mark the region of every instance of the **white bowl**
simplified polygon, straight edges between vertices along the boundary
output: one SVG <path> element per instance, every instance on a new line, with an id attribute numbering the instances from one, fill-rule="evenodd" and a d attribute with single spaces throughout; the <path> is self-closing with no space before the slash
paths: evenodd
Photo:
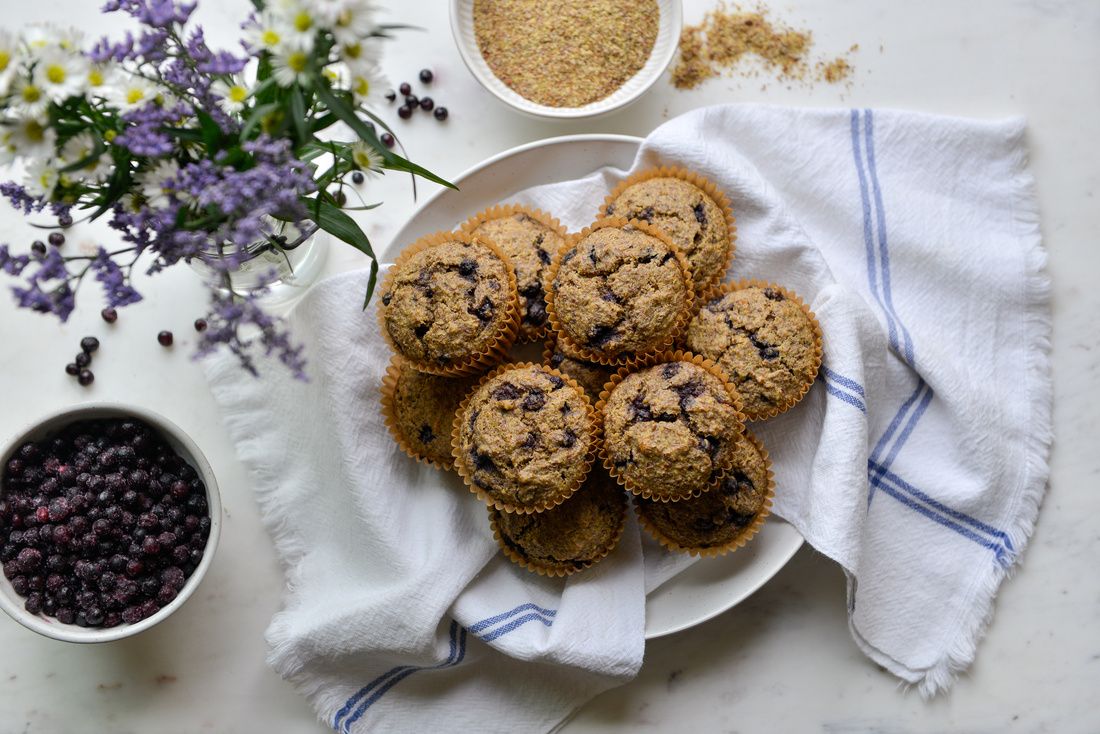
<path id="1" fill-rule="evenodd" d="M 519 111 L 535 117 L 557 119 L 578 119 L 598 116 L 621 108 L 635 101 L 659 79 L 675 55 L 682 28 L 682 0 L 656 0 L 660 13 L 659 27 L 652 51 L 645 65 L 621 87 L 607 97 L 580 107 L 553 107 L 531 101 L 510 88 L 494 75 L 480 52 L 474 29 L 473 12 L 474 0 L 450 0 L 450 16 L 452 31 L 459 51 L 466 65 L 482 86 L 506 104 Z"/>
<path id="2" fill-rule="evenodd" d="M 161 622 L 181 607 L 197 588 L 213 560 L 219 537 L 222 511 L 217 485 L 210 465 L 194 441 L 172 422 L 157 413 L 134 406 L 110 403 L 86 403 L 56 412 L 42 419 L 4 445 L 0 455 L 0 467 L 5 467 L 12 454 L 26 442 L 40 439 L 77 420 L 126 417 L 140 419 L 160 432 L 175 451 L 196 470 L 205 485 L 211 526 L 203 557 L 175 599 L 152 616 L 133 624 L 123 624 L 110 628 L 88 628 L 62 623 L 50 616 L 29 614 L 24 607 L 24 599 L 15 592 L 7 578 L 0 574 L 0 608 L 22 625 L 45 636 L 62 641 L 81 643 L 98 643 L 122 639 L 139 633 Z"/>

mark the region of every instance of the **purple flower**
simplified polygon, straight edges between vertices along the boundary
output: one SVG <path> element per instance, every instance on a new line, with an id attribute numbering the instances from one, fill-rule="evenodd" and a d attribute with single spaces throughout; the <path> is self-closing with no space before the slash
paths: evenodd
<path id="1" fill-rule="evenodd" d="M 175 24 L 183 25 L 187 23 L 198 2 L 186 3 L 178 3 L 173 0 L 109 0 L 102 8 L 103 12 L 112 12 L 121 11 L 133 17 L 144 25 L 155 27 L 165 27 Z"/>
<path id="2" fill-rule="evenodd" d="M 184 103 L 163 107 L 155 102 L 150 102 L 122 115 L 122 120 L 129 126 L 115 138 L 114 143 L 127 149 L 135 155 L 154 157 L 163 157 L 173 154 L 175 147 L 172 139 L 165 128 L 191 115 L 193 111 L 191 107 Z"/>
<path id="3" fill-rule="evenodd" d="M 6 273 L 10 275 L 17 276 L 21 274 L 23 270 L 30 262 L 30 257 L 27 255 L 11 255 L 9 249 L 8 245 L 4 244 L 0 246 L 0 268 Z"/>
<path id="4" fill-rule="evenodd" d="M 142 296 L 129 284 L 128 279 L 116 262 L 111 259 L 106 250 L 101 247 L 90 265 L 91 270 L 95 272 L 96 280 L 102 284 L 108 305 L 112 307 L 122 307 L 142 300 Z"/>
<path id="5" fill-rule="evenodd" d="M 38 263 L 38 269 L 28 274 L 26 270 L 28 263 L 23 263 L 23 267 L 19 268 L 20 272 L 26 279 L 26 287 L 11 287 L 19 306 L 43 313 L 54 313 L 62 322 L 66 321 L 75 306 L 75 295 L 69 285 L 70 276 L 64 259 L 56 249 L 51 249 Z M 46 281 L 60 281 L 53 285 L 44 287 Z"/>
<path id="6" fill-rule="evenodd" d="M 257 340 L 266 357 L 274 356 L 298 379 L 306 381 L 304 347 L 293 343 L 285 322 L 270 315 L 259 306 L 256 299 L 261 293 L 239 298 L 223 291 L 213 290 L 211 308 L 206 318 L 209 327 L 201 334 L 195 358 L 200 358 L 211 353 L 224 346 L 236 356 L 242 368 L 254 375 L 258 375 L 252 350 Z M 256 332 L 259 336 L 252 338 L 246 337 L 242 332 Z"/>
<path id="7" fill-rule="evenodd" d="M 36 197 L 31 196 L 24 187 L 12 181 L 0 183 L 0 193 L 9 200 L 14 208 L 21 211 L 25 214 L 29 214 L 33 212 L 40 211 L 45 207 L 45 202 Z"/>

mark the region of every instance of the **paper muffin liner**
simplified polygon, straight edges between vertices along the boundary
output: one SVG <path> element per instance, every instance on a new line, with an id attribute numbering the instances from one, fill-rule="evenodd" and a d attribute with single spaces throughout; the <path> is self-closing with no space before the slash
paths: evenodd
<path id="1" fill-rule="evenodd" d="M 763 413 L 756 413 L 746 408 L 745 413 L 747 420 L 756 421 L 768 419 L 787 411 L 802 400 L 812 387 L 819 372 L 823 356 L 823 333 L 815 314 L 796 293 L 777 284 L 756 279 L 743 279 L 736 282 L 719 284 L 711 288 L 698 299 L 700 309 L 709 301 L 735 291 L 751 287 L 770 288 L 779 291 L 788 299 L 797 304 L 810 322 L 814 336 L 814 354 L 812 366 L 812 375 L 802 386 L 799 392 L 784 403 L 776 405 Z"/>
<path id="2" fill-rule="evenodd" d="M 702 548 L 682 545 L 663 534 L 661 530 L 649 520 L 638 501 L 634 503 L 635 514 L 642 528 L 668 550 L 700 557 L 718 557 L 734 551 L 746 545 L 759 531 L 770 514 L 773 503 L 775 484 L 770 457 L 762 442 L 746 429 L 743 435 L 745 439 L 751 441 L 760 453 L 765 463 L 768 484 L 763 504 L 751 523 L 726 544 Z"/>
<path id="3" fill-rule="evenodd" d="M 381 401 L 381 406 L 384 422 L 391 435 L 402 452 L 415 460 L 443 470 L 453 469 L 453 456 L 449 456 L 447 462 L 443 463 L 416 450 L 399 428 L 396 414 L 395 395 L 397 384 L 402 367 L 407 362 L 402 356 L 394 354 L 380 383 Z M 456 380 L 463 379 L 457 376 Z"/>
<path id="4" fill-rule="evenodd" d="M 497 334 L 484 351 L 470 355 L 445 367 L 413 359 L 403 353 L 392 338 L 387 327 L 386 320 L 389 308 L 380 301 L 377 308 L 380 329 L 384 339 L 393 352 L 400 355 L 417 370 L 442 376 L 461 376 L 472 375 L 502 361 L 518 334 L 521 316 L 514 268 L 509 258 L 493 242 L 461 232 L 439 231 L 425 236 L 408 245 L 398 256 L 388 271 L 379 291 L 384 294 L 389 291 L 395 275 L 412 256 L 422 251 L 447 242 L 461 242 L 480 245 L 489 250 L 505 264 L 510 294 L 505 305 L 506 313 Z"/>
<path id="5" fill-rule="evenodd" d="M 628 502 L 622 492 L 618 491 L 621 496 L 620 515 L 618 526 L 599 555 L 579 568 L 572 563 L 550 564 L 531 559 L 521 554 L 507 544 L 504 539 L 498 523 L 499 511 L 490 506 L 488 510 L 490 525 L 494 538 L 503 555 L 514 563 L 527 570 L 548 577 L 564 577 L 587 570 L 607 557 L 618 545 L 625 529 L 626 517 Z"/>
<path id="6" fill-rule="evenodd" d="M 608 217 L 595 222 L 578 233 L 571 235 L 555 256 L 546 277 L 544 288 L 547 304 L 548 322 L 562 352 L 572 357 L 613 367 L 635 364 L 647 356 L 664 352 L 673 346 L 686 329 L 694 310 L 695 290 L 690 264 L 682 252 L 665 233 L 641 220 L 630 220 L 620 217 Z M 658 239 L 668 247 L 680 265 L 686 289 L 687 297 L 668 335 L 658 343 L 643 352 L 632 352 L 610 357 L 575 343 L 562 327 L 556 308 L 556 295 L 552 286 L 560 269 L 565 254 L 574 246 L 594 231 L 605 228 L 622 228 L 628 224 Z"/>
<path id="7" fill-rule="evenodd" d="M 734 259 L 736 247 L 736 222 L 729 198 L 710 180 L 694 172 L 679 166 L 662 166 L 641 170 L 620 181 L 605 198 L 597 213 L 599 219 L 607 216 L 607 208 L 630 186 L 655 178 L 677 178 L 693 185 L 702 190 L 722 210 L 726 220 L 728 237 L 726 260 L 724 266 L 706 281 L 696 284 L 696 291 L 701 292 L 723 279 Z"/>
<path id="8" fill-rule="evenodd" d="M 619 474 L 615 467 L 606 446 L 604 411 L 611 393 L 628 375 L 656 365 L 677 361 L 690 363 L 703 369 L 720 381 L 733 401 L 739 424 L 739 434 L 743 435 L 745 418 L 740 394 L 721 369 L 710 359 L 680 349 L 650 356 L 636 364 L 621 368 L 605 385 L 595 406 L 597 434 L 599 438 L 599 457 L 603 465 L 617 482 L 633 494 L 648 499 L 661 502 L 672 502 L 697 497 L 717 487 L 733 464 L 732 457 L 717 468 L 714 478 L 705 486 L 692 491 L 661 495 L 648 488 L 639 486 Z"/>
<path id="9" fill-rule="evenodd" d="M 597 418 L 591 401 L 581 386 L 574 380 L 558 370 L 545 365 L 528 362 L 502 364 L 485 375 L 469 390 L 457 409 L 452 429 L 452 455 L 454 459 L 454 468 L 471 491 L 487 504 L 503 512 L 529 514 L 547 510 L 559 505 L 575 493 L 584 482 L 597 456 L 599 442 L 596 430 Z M 473 472 L 467 464 L 465 454 L 461 446 L 461 431 L 471 399 L 492 379 L 507 371 L 534 367 L 561 378 L 582 397 L 588 419 L 588 449 L 583 460 L 584 469 L 573 486 L 545 500 L 537 505 L 528 507 L 511 505 L 491 496 L 473 482 Z"/>
<path id="10" fill-rule="evenodd" d="M 560 235 L 563 239 L 568 240 L 568 231 L 557 218 L 542 210 L 517 204 L 498 205 L 489 207 L 468 218 L 459 227 L 459 231 L 472 235 L 475 229 L 483 223 L 512 216 L 518 213 L 523 213 Z M 517 342 L 532 342 L 541 340 L 549 330 L 549 320 L 536 330 L 525 329 L 522 324 L 523 309 L 521 300 L 521 327 Z M 478 235 L 480 239 L 484 240 L 489 238 Z"/>

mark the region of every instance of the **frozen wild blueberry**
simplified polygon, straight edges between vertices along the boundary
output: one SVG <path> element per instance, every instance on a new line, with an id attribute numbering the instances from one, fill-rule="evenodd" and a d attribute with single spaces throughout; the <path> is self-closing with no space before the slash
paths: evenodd
<path id="1" fill-rule="evenodd" d="M 100 345 L 99 340 L 93 336 L 88 336 L 81 339 L 80 344 L 81 348 L 85 353 L 90 354 L 96 351 Z"/>
<path id="2" fill-rule="evenodd" d="M 58 225 L 63 228 L 67 228 L 72 226 L 73 220 L 71 216 L 68 213 L 64 213 L 58 216 Z"/>
<path id="3" fill-rule="evenodd" d="M 419 103 L 420 108 L 425 111 L 431 111 L 434 106 L 434 102 L 431 97 L 425 97 L 420 98 Z"/>
<path id="4" fill-rule="evenodd" d="M 427 68 L 420 70 L 418 75 L 421 82 L 425 84 L 429 84 L 433 81 L 434 75 L 432 71 Z"/>
<path id="5" fill-rule="evenodd" d="M 48 242 L 55 247 L 61 247 L 65 242 L 65 237 L 62 233 L 58 232 L 51 232 L 48 237 Z"/>
<path id="6" fill-rule="evenodd" d="M 77 376 L 80 371 L 80 367 L 75 363 L 68 363 L 65 368 L 66 373 L 71 376 Z"/>
<path id="7" fill-rule="evenodd" d="M 396 141 L 393 135 L 387 132 L 380 135 L 380 142 L 388 148 L 393 148 L 396 142 Z"/>
<path id="8" fill-rule="evenodd" d="M 78 374 L 78 383 L 82 386 L 88 386 L 92 384 L 94 380 L 94 375 L 89 369 L 82 369 Z"/>
<path id="9" fill-rule="evenodd" d="M 407 105 L 401 106 L 398 110 L 398 116 L 402 119 L 406 120 L 411 118 L 412 114 L 412 108 Z"/>
<path id="10" fill-rule="evenodd" d="M 448 118 L 448 111 L 446 107 L 441 106 L 435 108 L 433 114 L 436 120 L 443 121 Z"/>
<path id="11" fill-rule="evenodd" d="M 359 185 L 363 184 L 365 180 L 364 174 L 360 171 L 354 171 L 351 177 L 354 184 Z"/>
<path id="12" fill-rule="evenodd" d="M 109 323 L 113 323 L 117 320 L 118 316 L 116 309 L 108 307 L 101 310 L 101 317 L 105 322 Z"/>
<path id="13" fill-rule="evenodd" d="M 173 343 L 173 335 L 171 331 L 164 330 L 158 333 L 157 338 L 158 343 L 162 346 L 167 347 L 171 346 Z"/>
<path id="14" fill-rule="evenodd" d="M 88 366 L 91 362 L 91 358 L 88 353 L 84 352 L 80 352 L 75 356 L 74 361 L 78 368 L 84 368 Z"/>
<path id="15" fill-rule="evenodd" d="M 38 257 L 43 257 L 46 253 L 46 246 L 43 242 L 39 241 L 34 241 L 31 246 L 31 250 L 34 255 Z"/>
<path id="16" fill-rule="evenodd" d="M 208 324 L 206 320 L 202 318 L 199 318 L 194 321 L 194 329 L 198 332 L 203 332 L 208 328 Z"/>
<path id="17" fill-rule="evenodd" d="M 402 96 L 406 96 L 411 94 L 411 85 L 407 82 L 402 82 L 399 86 L 398 90 Z"/>
<path id="18" fill-rule="evenodd" d="M 405 106 L 409 107 L 410 109 L 414 109 L 419 106 L 419 98 L 415 95 L 409 94 L 406 95 L 404 100 Z"/>

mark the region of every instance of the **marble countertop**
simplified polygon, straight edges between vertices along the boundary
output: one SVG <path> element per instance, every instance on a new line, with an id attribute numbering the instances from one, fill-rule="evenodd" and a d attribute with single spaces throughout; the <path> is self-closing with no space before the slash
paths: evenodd
<path id="1" fill-rule="evenodd" d="M 1096 148 L 1100 130 L 1100 5 L 1092 0 L 980 0 L 966 3 L 793 0 L 772 3 L 773 16 L 813 30 L 818 51 L 835 56 L 858 42 L 851 85 L 787 85 L 768 76 L 715 79 L 687 93 L 662 80 L 636 105 L 595 121 L 552 123 L 519 117 L 479 88 L 463 66 L 451 40 L 446 1 L 390 2 L 392 20 L 421 24 L 388 48 L 384 64 L 393 82 L 410 79 L 425 65 L 438 72 L 432 95 L 453 113 L 443 126 L 424 114 L 407 123 L 395 119 L 412 159 L 447 177 L 515 144 L 582 131 L 644 135 L 670 117 L 698 106 L 721 102 L 758 102 L 783 105 L 896 107 L 976 117 L 1026 115 L 1054 292 L 1055 441 L 1051 487 L 1021 569 L 1002 589 L 975 664 L 949 694 L 925 703 L 860 654 L 847 632 L 843 572 L 807 546 L 772 581 L 736 608 L 698 627 L 650 642 L 639 678 L 588 703 L 564 727 L 564 732 L 760 731 L 887 732 L 1100 731 L 1100 711 L 1092 704 L 1100 679 L 1100 574 L 1096 574 L 1100 412 L 1100 293 L 1095 284 L 1100 273 L 1100 176 Z M 86 400 L 136 401 L 171 417 L 195 438 L 216 469 L 225 505 L 225 526 L 217 558 L 196 596 L 174 617 L 138 638 L 102 646 L 68 645 L 39 637 L 0 617 L 0 732 L 272 732 L 314 734 L 325 731 L 303 699 L 266 667 L 263 629 L 280 602 L 282 578 L 243 469 L 235 457 L 199 368 L 189 360 L 192 320 L 203 311 L 204 295 L 189 271 L 164 273 L 143 303 L 127 309 L 97 356 L 95 386 L 85 390 L 61 372 L 84 334 L 104 334 L 96 292 L 83 293 L 81 310 L 64 326 L 30 313 L 0 307 L 0 435 L 6 436 L 51 409 Z M 4 28 L 45 20 L 76 24 L 92 35 L 118 29 L 87 0 L 41 0 L 4 7 Z M 367 196 L 386 203 L 360 220 L 376 244 L 386 243 L 415 207 L 406 177 L 392 175 L 367 187 Z M 244 0 L 203 1 L 199 15 L 213 41 L 227 43 L 249 4 Z M 5 205 L 0 210 L 3 241 L 28 241 L 33 231 Z M 361 256 L 345 247 L 332 252 L 326 267 L 333 272 L 363 265 Z M 686 21 L 697 21 L 713 0 L 685 0 Z M 176 332 L 177 346 L 165 351 L 153 338 L 161 328 Z M 77 227 L 69 236 L 91 243 L 100 232 Z"/>

